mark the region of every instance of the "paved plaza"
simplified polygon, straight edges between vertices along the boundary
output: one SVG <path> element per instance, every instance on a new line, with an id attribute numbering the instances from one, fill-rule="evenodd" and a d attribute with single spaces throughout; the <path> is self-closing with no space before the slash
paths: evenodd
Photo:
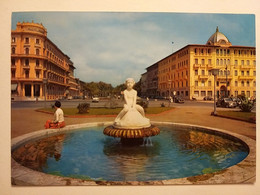
<path id="1" fill-rule="evenodd" d="M 235 120 L 229 119 L 213 116 L 212 117 L 210 113 L 214 110 L 210 107 L 186 106 L 179 106 L 176 104 L 173 105 L 173 110 L 163 113 L 155 115 L 146 115 L 152 121 L 156 121 L 169 122 L 190 124 L 210 127 L 222 129 L 232 132 L 247 136 L 255 140 L 256 138 L 256 124 Z M 17 108 L 11 110 L 11 136 L 12 138 L 28 133 L 44 129 L 44 124 L 46 120 L 53 118 L 53 115 L 39 112 L 36 112 L 34 108 Z M 106 116 L 102 117 L 90 117 L 92 116 L 84 118 L 77 118 L 65 117 L 66 125 L 80 124 L 84 123 L 93 122 L 98 122 L 113 121 L 115 117 L 111 116 L 107 117 Z"/>

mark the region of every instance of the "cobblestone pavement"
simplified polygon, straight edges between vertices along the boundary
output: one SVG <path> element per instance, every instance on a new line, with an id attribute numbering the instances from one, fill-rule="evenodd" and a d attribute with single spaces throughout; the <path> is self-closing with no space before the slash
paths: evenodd
<path id="1" fill-rule="evenodd" d="M 253 139 L 256 139 L 256 124 L 235 120 L 212 116 L 209 114 L 212 112 L 212 108 L 206 107 L 202 107 L 193 106 L 189 107 L 176 107 L 172 110 L 168 112 L 162 113 L 158 115 L 147 115 L 147 118 L 150 118 L 151 121 L 155 121 L 170 122 L 191 124 L 216 128 L 222 129 L 247 136 Z M 44 124 L 46 120 L 53 118 L 53 115 L 39 112 L 37 112 L 32 108 L 23 108 L 19 109 L 11 109 L 11 138 L 12 138 L 28 133 L 39 130 L 44 129 Z M 96 122 L 113 121 L 115 117 L 99 117 L 77 118 L 73 118 L 65 117 L 66 125 L 79 124 L 81 123 Z"/>

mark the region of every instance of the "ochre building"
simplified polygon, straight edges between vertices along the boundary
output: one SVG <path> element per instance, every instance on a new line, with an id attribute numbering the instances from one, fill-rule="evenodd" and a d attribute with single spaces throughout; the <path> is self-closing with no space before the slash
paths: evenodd
<path id="1" fill-rule="evenodd" d="M 60 50 L 47 36 L 47 29 L 41 24 L 25 22 L 22 23 L 18 22 L 15 30 L 11 30 L 11 83 L 12 99 L 17 100 L 30 100 L 43 99 L 52 100 L 70 96 L 75 96 L 79 95 L 79 79 L 74 77 L 74 71 L 75 67 L 69 57 Z"/>
<path id="2" fill-rule="evenodd" d="M 188 45 L 157 62 L 150 67 L 158 66 L 158 75 L 157 96 L 167 97 L 175 95 L 179 95 L 186 99 L 192 99 L 193 96 L 197 99 L 202 99 L 206 96 L 214 96 L 214 77 L 211 73 L 211 69 L 219 69 L 219 74 L 216 78 L 216 89 L 218 97 L 229 96 L 236 96 L 242 94 L 246 95 L 248 97 L 256 96 L 256 54 L 255 47 L 243 46 L 233 46 L 226 36 L 217 29 L 215 33 L 209 38 L 205 45 L 195 44 Z M 149 86 L 148 87 L 146 95 L 150 97 Z M 146 70 L 149 72 L 149 66 Z M 148 75 L 146 80 L 149 80 Z M 156 77 L 153 76 L 155 81 Z"/>

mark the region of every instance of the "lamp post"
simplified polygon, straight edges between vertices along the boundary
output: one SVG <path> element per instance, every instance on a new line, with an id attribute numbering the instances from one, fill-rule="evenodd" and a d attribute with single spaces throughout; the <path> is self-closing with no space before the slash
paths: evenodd
<path id="1" fill-rule="evenodd" d="M 213 74 L 214 78 L 214 110 L 213 115 L 216 115 L 216 77 L 219 73 L 219 69 L 211 69 L 211 73 Z"/>
<path id="2" fill-rule="evenodd" d="M 227 63 L 226 65 L 226 69 L 225 67 L 226 71 L 226 84 L 225 97 L 228 97 L 228 77 L 227 79 L 228 75 L 227 68 Z"/>
<path id="3" fill-rule="evenodd" d="M 169 83 L 168 87 L 169 85 L 169 98 L 171 95 L 171 89 L 172 85 L 171 84 L 171 80 L 168 80 L 168 85 Z"/>
<path id="4" fill-rule="evenodd" d="M 48 79 L 46 78 L 43 79 L 44 89 L 44 108 L 46 108 L 46 101 L 47 87 Z"/>

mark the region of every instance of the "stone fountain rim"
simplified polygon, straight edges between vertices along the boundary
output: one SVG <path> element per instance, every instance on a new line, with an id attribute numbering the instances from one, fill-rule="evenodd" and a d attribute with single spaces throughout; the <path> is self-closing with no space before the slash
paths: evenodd
<path id="1" fill-rule="evenodd" d="M 23 166 L 11 158 L 11 175 L 13 183 L 17 185 L 55 186 L 62 186 L 69 185 L 73 186 L 92 185 L 163 185 L 186 184 L 226 184 L 245 183 L 255 181 L 256 173 L 256 141 L 248 137 L 221 129 L 191 124 L 167 122 L 152 121 L 151 124 L 156 125 L 160 125 L 183 126 L 193 128 L 199 128 L 208 131 L 214 131 L 233 137 L 240 139 L 243 142 L 249 147 L 249 154 L 243 161 L 226 169 L 217 172 L 195 176 L 175 179 L 152 181 L 138 182 L 140 181 L 131 181 L 127 182 L 121 181 L 117 182 L 109 181 L 104 181 L 100 182 L 96 181 L 90 181 L 66 177 L 62 177 L 39 172 Z M 114 122 L 95 122 L 93 123 L 87 123 L 67 126 L 61 129 L 46 129 L 22 135 L 11 140 L 11 149 L 13 150 L 25 142 L 42 137 L 71 131 L 82 128 L 96 126 L 105 126 L 112 125 Z"/>

